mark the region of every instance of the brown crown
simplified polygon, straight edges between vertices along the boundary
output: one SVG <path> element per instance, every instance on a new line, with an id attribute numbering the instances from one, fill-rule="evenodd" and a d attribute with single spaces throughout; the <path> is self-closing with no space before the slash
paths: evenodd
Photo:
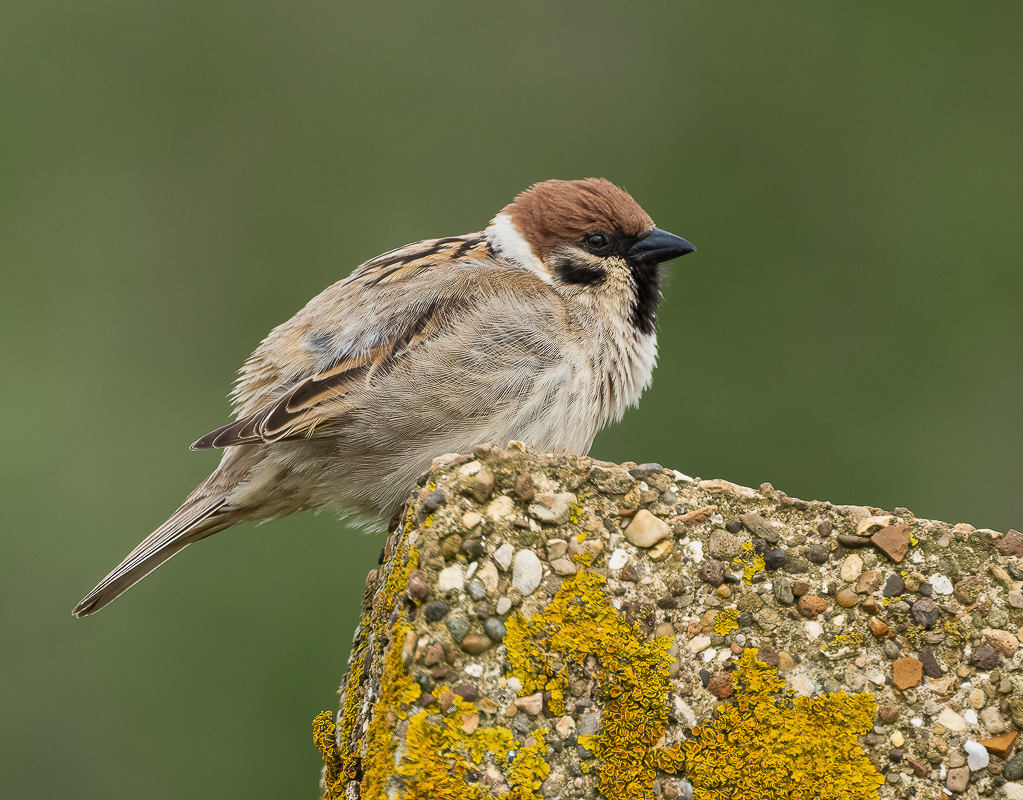
<path id="1" fill-rule="evenodd" d="M 604 179 L 591 178 L 583 180 L 550 180 L 538 183 L 519 194 L 501 213 L 510 215 L 516 227 L 541 258 L 558 244 L 568 241 L 579 242 L 586 234 L 598 232 L 608 234 L 620 233 L 629 236 L 638 236 L 654 227 L 653 221 L 627 192 Z"/>

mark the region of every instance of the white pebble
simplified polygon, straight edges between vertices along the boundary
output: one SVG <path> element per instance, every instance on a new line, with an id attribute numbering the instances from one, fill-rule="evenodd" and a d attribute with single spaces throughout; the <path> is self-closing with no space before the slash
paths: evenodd
<path id="1" fill-rule="evenodd" d="M 940 595 L 950 595 L 953 591 L 953 584 L 949 578 L 939 573 L 934 573 L 928 580 L 934 592 Z"/>
<path id="2" fill-rule="evenodd" d="M 962 747 L 968 755 L 967 764 L 971 771 L 976 772 L 987 767 L 989 762 L 989 755 L 985 747 L 977 742 L 971 740 L 967 740 Z"/>
<path id="3" fill-rule="evenodd" d="M 513 548 L 509 543 L 504 543 L 496 550 L 493 555 L 494 560 L 502 571 L 508 571 L 511 563 L 514 552 Z"/>
<path id="4" fill-rule="evenodd" d="M 1002 785 L 1002 790 L 1004 793 L 1007 800 L 1023 800 L 1023 784 L 1016 782 L 1010 782 Z"/>
<path id="5" fill-rule="evenodd" d="M 714 659 L 716 655 L 717 651 L 713 648 L 709 648 L 704 650 L 701 657 L 705 663 L 708 663 Z"/>
<path id="6" fill-rule="evenodd" d="M 709 647 L 711 641 L 709 636 L 697 636 L 690 641 L 689 648 L 693 653 L 697 653 Z"/>
<path id="7" fill-rule="evenodd" d="M 920 717 L 913 717 L 910 721 L 913 726 L 918 728 L 923 726 L 923 719 Z"/>
<path id="8" fill-rule="evenodd" d="M 457 591 L 461 591 L 464 587 L 464 578 L 462 568 L 458 565 L 452 565 L 442 570 L 439 575 L 438 580 L 438 588 L 440 592 Z"/>
<path id="9" fill-rule="evenodd" d="M 703 559 L 703 545 L 701 541 L 696 540 L 685 545 L 684 550 L 685 554 L 697 564 L 701 563 Z"/>
<path id="10" fill-rule="evenodd" d="M 954 732 L 962 732 L 966 730 L 967 726 L 966 720 L 956 712 L 949 708 L 944 708 L 937 717 L 937 721 L 946 728 Z"/>
<path id="11" fill-rule="evenodd" d="M 963 712 L 963 716 L 967 723 L 971 725 L 976 725 L 979 720 L 977 713 L 973 708 L 969 708 Z"/>
<path id="12" fill-rule="evenodd" d="M 483 665 L 476 663 L 464 667 L 463 671 L 470 676 L 478 678 L 483 676 Z"/>
<path id="13" fill-rule="evenodd" d="M 498 615 L 502 616 L 506 614 L 511 610 L 512 604 L 511 600 L 507 597 L 500 597 L 496 604 L 496 611 Z"/>
<path id="14" fill-rule="evenodd" d="M 524 549 L 515 554 L 513 573 L 513 586 L 521 592 L 524 597 L 533 593 L 539 586 L 543 578 L 543 567 L 537 555 L 530 549 Z"/>
<path id="15" fill-rule="evenodd" d="M 894 747 L 899 748 L 904 744 L 905 740 L 904 736 L 900 731 L 896 730 L 892 734 L 890 738 L 891 743 Z"/>
<path id="16" fill-rule="evenodd" d="M 513 676 L 513 677 L 507 679 L 507 687 L 516 693 L 522 690 L 523 686 L 519 678 Z"/>
<path id="17" fill-rule="evenodd" d="M 618 548 L 614 551 L 608 561 L 608 568 L 612 570 L 616 570 L 620 569 L 626 565 L 628 561 L 628 553 L 623 549 Z"/>
<path id="18" fill-rule="evenodd" d="M 806 621 L 804 624 L 804 629 L 809 640 L 814 641 L 821 636 L 823 632 L 823 628 L 820 623 L 813 621 Z"/>
<path id="19" fill-rule="evenodd" d="M 843 562 L 840 573 L 841 579 L 846 582 L 854 582 L 859 576 L 863 569 L 863 563 L 861 557 L 855 554 L 850 554 Z"/>

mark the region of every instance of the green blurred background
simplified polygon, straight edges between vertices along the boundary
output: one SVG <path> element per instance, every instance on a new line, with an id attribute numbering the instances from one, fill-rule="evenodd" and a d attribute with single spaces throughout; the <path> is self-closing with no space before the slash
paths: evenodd
<path id="1" fill-rule="evenodd" d="M 0 556 L 0 798 L 313 798 L 319 776 L 309 721 L 334 706 L 365 573 L 374 565 L 382 540 L 353 534 L 328 516 L 300 515 L 262 527 L 243 526 L 193 547 L 97 617 L 74 621 L 69 609 L 213 468 L 218 454 L 187 452 L 188 442 L 226 421 L 232 374 L 265 333 L 367 257 L 412 240 L 478 230 L 517 191 L 542 178 L 601 175 L 627 186 L 661 226 L 693 240 L 700 252 L 674 264 L 661 319 L 661 363 L 641 408 L 598 439 L 593 454 L 605 459 L 660 462 L 690 474 L 774 485 L 797 497 L 910 508 L 915 514 L 1003 530 L 1023 527 L 1023 317 L 1023 102 L 1023 6 L 1017 2 L 714 2 L 622 3 L 53 2 L 8 0 L 0 6 L 0 243 L 4 445 L 0 462 L 4 514 Z"/>

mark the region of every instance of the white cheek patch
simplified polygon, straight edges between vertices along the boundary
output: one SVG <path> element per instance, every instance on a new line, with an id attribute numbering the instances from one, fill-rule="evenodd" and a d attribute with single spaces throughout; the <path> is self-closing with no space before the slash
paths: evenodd
<path id="1" fill-rule="evenodd" d="M 535 274 L 545 282 L 549 284 L 553 283 L 551 276 L 543 264 L 534 254 L 530 246 L 515 226 L 510 216 L 506 214 L 498 214 L 485 232 L 495 250 L 503 257 Z"/>

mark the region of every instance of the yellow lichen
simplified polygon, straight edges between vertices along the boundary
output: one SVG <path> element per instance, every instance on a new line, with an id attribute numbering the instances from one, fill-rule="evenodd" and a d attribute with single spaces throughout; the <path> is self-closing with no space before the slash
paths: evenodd
<path id="1" fill-rule="evenodd" d="M 666 732 L 670 637 L 657 637 L 648 643 L 637 625 L 626 623 L 608 600 L 602 589 L 604 578 L 586 571 L 567 578 L 545 611 L 528 620 L 519 616 L 508 619 L 505 641 L 515 677 L 523 683 L 523 694 L 550 690 L 549 706 L 555 714 L 564 713 L 564 695 L 568 681 L 568 663 L 583 666 L 588 656 L 596 656 L 601 668 L 597 675 L 597 696 L 604 701 L 604 722 L 600 735 L 580 737 L 580 744 L 594 751 L 601 761 L 598 770 L 601 794 L 616 800 L 647 800 L 652 799 L 654 746 Z"/>
<path id="2" fill-rule="evenodd" d="M 743 576 L 746 583 L 751 584 L 754 576 L 758 573 L 765 570 L 765 562 L 762 554 L 756 554 L 744 571 Z"/>
<path id="3" fill-rule="evenodd" d="M 325 764 L 324 780 L 326 785 L 324 800 L 340 800 L 344 797 L 341 778 L 343 774 L 342 756 L 339 750 L 335 736 L 336 727 L 333 722 L 333 716 L 331 712 L 323 711 L 313 721 L 313 740 L 322 757 Z"/>
<path id="4" fill-rule="evenodd" d="M 756 659 L 757 649 L 745 649 L 737 673 L 738 690 L 732 703 L 718 707 L 716 720 L 692 730 L 693 739 L 658 752 L 657 767 L 669 773 L 684 773 L 693 784 L 695 800 L 861 800 L 876 798 L 883 779 L 857 744 L 857 734 L 869 731 L 877 703 L 870 695 L 835 693 L 815 698 L 793 696 L 772 668 Z"/>
<path id="5" fill-rule="evenodd" d="M 720 612 L 716 616 L 713 629 L 719 634 L 724 636 L 739 628 L 737 619 L 738 613 L 735 609 L 731 609 Z"/>

